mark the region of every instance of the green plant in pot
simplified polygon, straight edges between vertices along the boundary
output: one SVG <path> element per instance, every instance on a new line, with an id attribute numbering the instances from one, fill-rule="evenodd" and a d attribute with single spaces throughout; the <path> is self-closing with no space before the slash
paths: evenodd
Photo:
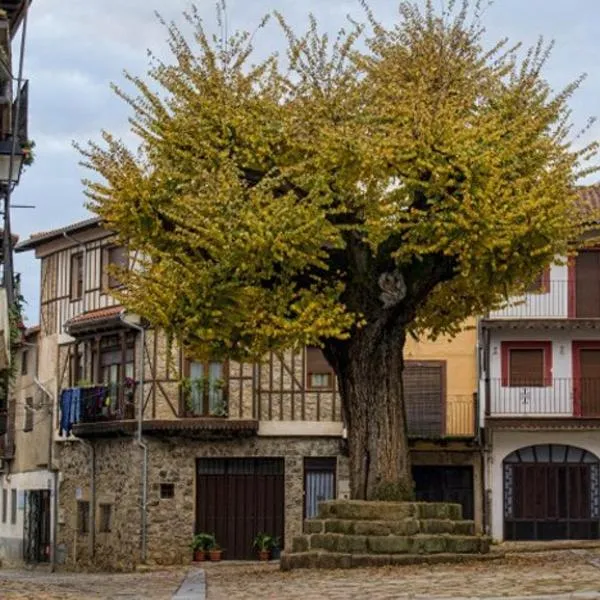
<path id="1" fill-rule="evenodd" d="M 214 535 L 206 533 L 197 533 L 192 540 L 191 547 L 194 553 L 194 561 L 204 561 L 206 558 L 206 553 L 210 551 L 216 544 Z"/>
<path id="2" fill-rule="evenodd" d="M 275 560 L 279 560 L 280 559 L 281 547 L 281 542 L 280 537 L 274 537 L 273 540 L 273 544 L 271 550 L 271 558 Z"/>
<path id="3" fill-rule="evenodd" d="M 216 562 L 221 560 L 222 556 L 223 550 L 214 538 L 214 533 L 213 536 L 213 543 L 209 549 L 209 554 L 210 560 Z"/>
<path id="4" fill-rule="evenodd" d="M 263 532 L 259 532 L 256 536 L 253 543 L 254 548 L 258 551 L 258 556 L 260 561 L 265 561 L 269 560 L 275 542 L 275 538 L 271 535 Z"/>

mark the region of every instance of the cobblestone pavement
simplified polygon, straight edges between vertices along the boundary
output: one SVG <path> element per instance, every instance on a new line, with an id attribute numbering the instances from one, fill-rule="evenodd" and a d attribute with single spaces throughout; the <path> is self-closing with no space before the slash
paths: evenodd
<path id="1" fill-rule="evenodd" d="M 84 600 L 88 599 L 99 600 L 170 600 L 183 579 L 186 569 L 179 568 L 174 570 L 127 574 L 104 574 L 50 573 L 39 570 L 0 570 L 0 600 Z"/>
<path id="2" fill-rule="evenodd" d="M 497 560 L 462 564 L 408 566 L 328 571 L 299 570 L 282 573 L 275 564 L 231 564 L 223 563 L 206 565 L 207 594 L 208 600 L 237 600 L 255 598 L 285 600 L 350 600 L 367 598 L 371 600 L 403 600 L 413 598 L 485 598 L 517 596 L 567 595 L 572 592 L 600 592 L 600 550 L 567 550 L 563 551 L 512 555 Z M 586 598 L 600 598 L 600 594 L 590 594 Z"/>

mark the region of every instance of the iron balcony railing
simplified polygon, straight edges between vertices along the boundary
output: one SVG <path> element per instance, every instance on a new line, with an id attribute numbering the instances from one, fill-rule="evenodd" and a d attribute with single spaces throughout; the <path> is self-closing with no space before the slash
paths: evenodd
<path id="1" fill-rule="evenodd" d="M 500 378 L 488 380 L 485 385 L 489 393 L 486 404 L 486 412 L 488 416 L 517 417 L 522 416 L 600 418 L 600 376 L 596 378 L 553 378 L 540 381 L 527 380 L 512 381 Z"/>

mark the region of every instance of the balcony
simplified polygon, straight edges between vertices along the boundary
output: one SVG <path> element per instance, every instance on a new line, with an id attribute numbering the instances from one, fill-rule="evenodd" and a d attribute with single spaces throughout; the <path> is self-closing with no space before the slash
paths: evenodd
<path id="1" fill-rule="evenodd" d="M 600 377 L 587 379 L 555 378 L 548 380 L 544 386 L 508 385 L 506 381 L 501 379 L 489 379 L 489 395 L 485 413 L 490 417 L 538 417 L 543 418 L 550 417 L 573 418 L 600 418 Z"/>
<path id="2" fill-rule="evenodd" d="M 540 291 L 525 294 L 518 296 L 511 297 L 505 306 L 489 313 L 487 320 L 536 319 L 600 319 L 600 280 L 591 279 L 584 281 L 580 278 L 571 280 L 556 280 L 546 281 Z"/>
<path id="3" fill-rule="evenodd" d="M 414 440 L 430 440 L 460 438 L 474 438 L 476 430 L 475 411 L 476 400 L 474 395 L 449 395 L 437 408 L 417 401 L 413 402 L 407 399 L 406 406 L 408 437 Z"/>

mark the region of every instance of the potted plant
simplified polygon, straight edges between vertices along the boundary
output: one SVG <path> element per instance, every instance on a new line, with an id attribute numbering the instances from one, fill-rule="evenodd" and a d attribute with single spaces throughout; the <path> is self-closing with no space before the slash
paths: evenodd
<path id="1" fill-rule="evenodd" d="M 194 561 L 204 561 L 206 558 L 206 554 L 215 544 L 215 540 L 213 535 L 206 533 L 201 533 L 194 535 L 191 545 L 191 547 L 194 553 Z"/>
<path id="2" fill-rule="evenodd" d="M 274 539 L 273 537 L 273 542 L 271 552 L 271 558 L 275 560 L 279 560 L 280 558 L 281 548 L 280 543 L 281 545 L 280 539 L 279 537 L 275 537 Z"/>
<path id="3" fill-rule="evenodd" d="M 258 556 L 260 561 L 265 561 L 269 560 L 271 552 L 274 542 L 274 538 L 270 534 L 259 532 L 256 536 L 254 540 L 253 546 L 258 552 Z"/>
<path id="4" fill-rule="evenodd" d="M 220 546 L 215 540 L 209 549 L 209 552 L 210 560 L 216 562 L 221 560 L 222 556 L 223 550 Z M 213 534 L 213 538 L 214 540 L 214 536 Z"/>

